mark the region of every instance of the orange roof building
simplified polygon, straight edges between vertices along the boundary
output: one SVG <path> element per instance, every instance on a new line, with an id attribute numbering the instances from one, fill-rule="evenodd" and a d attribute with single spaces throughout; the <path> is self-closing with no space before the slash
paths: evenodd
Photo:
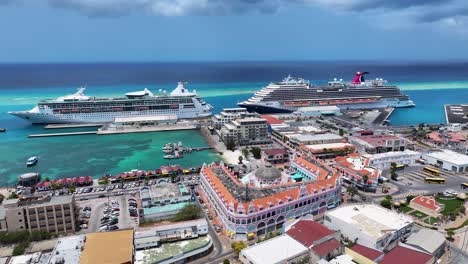
<path id="1" fill-rule="evenodd" d="M 243 239 L 254 236 L 259 236 L 282 228 L 282 224 L 289 219 L 309 214 L 319 217 L 330 208 L 336 207 L 340 201 L 340 191 L 341 187 L 340 174 L 335 170 L 317 159 L 309 157 L 297 157 L 290 164 L 290 168 L 287 172 L 291 179 L 289 181 L 278 184 L 257 186 L 252 184 L 244 184 L 226 167 L 222 163 L 218 166 L 204 166 L 201 171 L 200 185 L 216 214 L 226 233 L 238 239 Z"/>
<path id="2" fill-rule="evenodd" d="M 335 158 L 336 163 L 335 168 L 342 174 L 344 179 L 353 183 L 360 187 L 371 188 L 376 188 L 381 171 L 381 170 L 369 166 L 369 158 L 362 157 L 357 153 L 352 153 L 347 156 L 339 156 Z"/>

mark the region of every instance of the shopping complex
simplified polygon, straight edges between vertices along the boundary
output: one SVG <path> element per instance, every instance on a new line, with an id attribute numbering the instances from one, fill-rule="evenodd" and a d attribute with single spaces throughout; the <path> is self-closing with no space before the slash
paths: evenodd
<path id="1" fill-rule="evenodd" d="M 341 185 L 339 173 L 327 165 L 312 157 L 294 157 L 288 166 L 282 171 L 268 164 L 252 172 L 242 175 L 236 173 L 222 163 L 203 167 L 201 171 L 200 185 L 227 234 L 237 240 L 256 237 L 277 230 L 281 230 L 283 223 L 290 219 L 297 218 L 311 213 L 315 218 L 320 218 L 326 211 L 339 205 Z"/>

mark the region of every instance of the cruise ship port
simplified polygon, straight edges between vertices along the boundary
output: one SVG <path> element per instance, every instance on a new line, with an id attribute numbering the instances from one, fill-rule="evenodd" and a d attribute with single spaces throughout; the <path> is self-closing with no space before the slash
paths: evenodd
<path id="1" fill-rule="evenodd" d="M 66 129 L 79 128 L 98 127 L 98 129 L 93 131 L 79 131 L 55 133 L 50 133 L 32 134 L 27 137 L 31 138 L 48 137 L 84 135 L 106 135 L 132 133 L 155 132 L 169 131 L 186 130 L 194 130 L 199 129 L 204 120 L 179 120 L 176 115 L 156 115 L 154 116 L 144 116 L 122 117 L 118 117 L 114 119 L 114 122 L 105 124 L 91 123 L 93 124 L 51 124 L 46 126 L 47 129 Z"/>

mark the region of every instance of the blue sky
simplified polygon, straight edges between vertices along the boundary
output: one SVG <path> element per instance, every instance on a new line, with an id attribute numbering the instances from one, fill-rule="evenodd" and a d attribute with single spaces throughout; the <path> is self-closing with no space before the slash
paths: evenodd
<path id="1" fill-rule="evenodd" d="M 468 60 L 468 1 L 464 0 L 357 0 L 353 1 L 345 0 L 0 0 L 0 62 L 108 61 L 183 61 L 216 60 L 432 60 Z"/>

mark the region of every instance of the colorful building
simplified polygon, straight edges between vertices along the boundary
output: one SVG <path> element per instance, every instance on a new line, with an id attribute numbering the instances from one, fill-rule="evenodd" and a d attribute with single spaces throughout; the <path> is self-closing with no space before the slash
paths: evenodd
<path id="1" fill-rule="evenodd" d="M 316 218 L 320 217 L 329 209 L 339 205 L 340 199 L 341 182 L 339 173 L 331 167 L 312 157 L 296 157 L 290 164 L 291 169 L 282 173 L 272 173 L 268 180 L 276 184 L 257 186 L 251 183 L 244 183 L 240 180 L 223 164 L 218 165 L 204 166 L 201 171 L 200 184 L 201 188 L 214 211 L 225 232 L 236 239 L 244 239 L 255 236 L 260 236 L 273 231 L 281 229 L 283 224 L 288 220 L 311 214 Z M 284 173 L 290 176 L 286 182 L 283 181 Z M 270 177 L 277 177 L 282 179 L 276 181 Z M 264 177 L 260 174 L 255 177 Z"/>
<path id="2" fill-rule="evenodd" d="M 369 191 L 375 191 L 377 187 L 378 181 L 379 175 L 380 177 L 381 170 L 374 168 L 369 166 L 369 159 L 361 157 L 358 153 L 352 153 L 345 157 L 341 156 L 335 158 L 336 163 L 335 167 L 343 176 L 343 180 L 356 185 L 359 188 Z"/>

